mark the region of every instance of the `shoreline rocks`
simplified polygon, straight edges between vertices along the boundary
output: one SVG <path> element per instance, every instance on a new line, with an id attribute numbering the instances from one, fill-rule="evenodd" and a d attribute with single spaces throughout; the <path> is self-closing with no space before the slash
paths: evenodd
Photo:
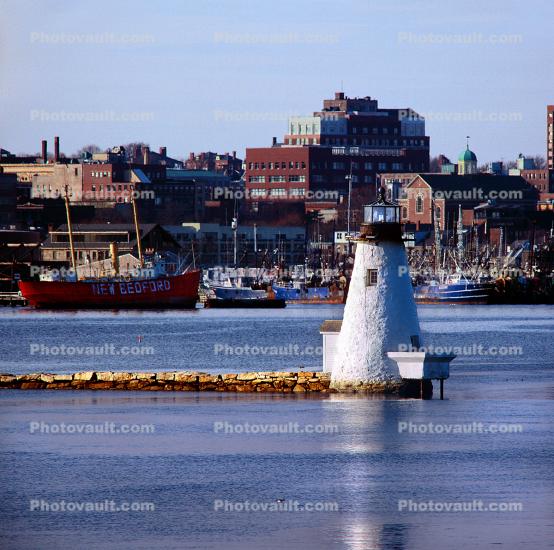
<path id="1" fill-rule="evenodd" d="M 131 372 L 87 371 L 68 374 L 35 373 L 22 375 L 0 374 L 0 389 L 94 390 L 166 391 L 203 391 L 253 393 L 292 393 L 297 394 L 346 392 L 344 393 L 388 394 L 403 397 L 420 397 L 420 388 L 419 381 L 379 382 L 362 386 L 337 389 L 330 387 L 330 374 L 322 372 L 250 372 L 219 374 L 185 371 L 157 372 Z M 432 393 L 432 385 L 430 381 L 425 387 L 424 396 L 429 397 Z"/>

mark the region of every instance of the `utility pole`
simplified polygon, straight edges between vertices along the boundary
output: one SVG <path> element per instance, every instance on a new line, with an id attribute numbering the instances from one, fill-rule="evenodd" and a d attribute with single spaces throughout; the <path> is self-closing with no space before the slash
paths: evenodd
<path id="1" fill-rule="evenodd" d="M 231 227 L 233 231 L 233 263 L 235 270 L 237 267 L 237 230 L 238 226 L 237 219 L 238 218 L 234 217 L 232 219 Z"/>
<path id="2" fill-rule="evenodd" d="M 348 253 L 350 256 L 351 250 L 350 230 L 351 228 L 350 224 L 351 218 L 351 203 L 352 181 L 352 159 L 350 159 L 350 173 L 345 177 L 348 181 L 348 187 L 347 210 L 347 229 L 348 249 Z"/>

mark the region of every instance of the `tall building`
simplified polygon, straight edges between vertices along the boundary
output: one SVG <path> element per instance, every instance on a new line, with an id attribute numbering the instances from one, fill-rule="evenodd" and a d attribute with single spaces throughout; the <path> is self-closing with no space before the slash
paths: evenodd
<path id="1" fill-rule="evenodd" d="M 547 166 L 549 170 L 554 170 L 554 105 L 546 105 L 546 146 L 547 154 L 546 160 Z"/>
<path id="2" fill-rule="evenodd" d="M 248 197 L 252 202 L 282 200 L 336 200 L 347 192 L 350 178 L 353 188 L 367 188 L 373 195 L 376 188 L 376 177 L 378 172 L 426 172 L 429 168 L 429 137 L 425 135 L 425 120 L 411 109 L 380 109 L 376 100 L 369 97 L 349 98 L 342 92 L 337 92 L 334 99 L 324 100 L 322 109 L 306 117 L 290 117 L 283 143 L 278 143 L 274 137 L 272 147 L 246 148 L 245 178 Z"/>

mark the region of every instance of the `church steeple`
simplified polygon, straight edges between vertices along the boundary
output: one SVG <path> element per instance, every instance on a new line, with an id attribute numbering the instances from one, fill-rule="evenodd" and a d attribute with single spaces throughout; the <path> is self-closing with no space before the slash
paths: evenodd
<path id="1" fill-rule="evenodd" d="M 470 136 L 466 136 L 466 150 L 461 152 L 458 158 L 458 175 L 466 175 L 473 174 L 477 173 L 477 158 L 475 154 L 469 149 L 469 142 Z"/>

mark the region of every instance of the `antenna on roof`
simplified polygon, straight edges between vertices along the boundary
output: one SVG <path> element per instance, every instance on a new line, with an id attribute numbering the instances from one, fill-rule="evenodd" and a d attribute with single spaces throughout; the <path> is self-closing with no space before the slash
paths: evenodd
<path id="1" fill-rule="evenodd" d="M 469 142 L 470 136 L 466 136 L 466 146 L 469 151 Z"/>

